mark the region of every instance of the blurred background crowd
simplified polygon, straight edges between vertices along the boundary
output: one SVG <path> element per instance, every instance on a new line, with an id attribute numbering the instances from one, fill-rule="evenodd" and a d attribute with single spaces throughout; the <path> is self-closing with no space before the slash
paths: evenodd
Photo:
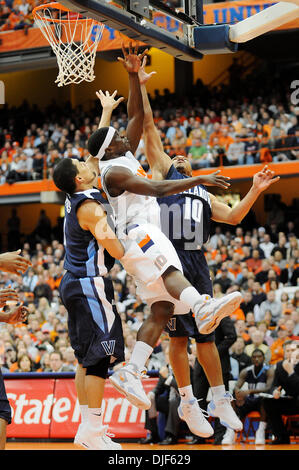
<path id="1" fill-rule="evenodd" d="M 239 226 L 225 230 L 226 226 L 215 225 L 210 238 L 204 249 L 214 287 L 214 296 L 218 297 L 235 290 L 240 290 L 244 299 L 239 308 L 231 315 L 237 335 L 237 340 L 230 349 L 231 356 L 245 353 L 249 358 L 255 347 L 263 347 L 267 364 L 274 365 L 283 358 L 283 343 L 290 339 L 299 340 L 299 248 L 298 223 L 285 219 L 289 211 L 281 209 L 281 221 L 272 221 L 269 212 L 269 224 L 264 227 L 254 226 L 250 229 Z M 16 325 L 0 324 L 0 359 L 2 372 L 31 371 L 75 371 L 76 363 L 68 336 L 67 313 L 59 298 L 58 287 L 63 274 L 64 249 L 62 242 L 62 230 L 52 226 L 45 212 L 41 212 L 40 221 L 32 234 L 25 235 L 18 232 L 18 215 L 16 210 L 9 221 L 11 228 L 8 234 L 11 251 L 22 245 L 22 255 L 31 259 L 33 265 L 22 277 L 5 273 L 0 273 L 0 287 L 4 288 L 10 285 L 18 291 L 22 300 L 29 310 L 28 324 Z M 148 306 L 137 296 L 134 282 L 117 261 L 110 273 L 113 282 L 118 310 L 122 320 L 126 349 L 126 359 L 128 360 L 136 340 L 137 332 L 149 312 Z M 165 356 L 162 342 L 168 340 L 166 335 L 161 338 L 154 351 L 148 365 L 149 369 L 158 371 L 165 363 Z M 232 379 L 237 379 L 241 366 L 233 361 Z M 191 347 L 190 352 L 190 361 L 195 360 Z"/>

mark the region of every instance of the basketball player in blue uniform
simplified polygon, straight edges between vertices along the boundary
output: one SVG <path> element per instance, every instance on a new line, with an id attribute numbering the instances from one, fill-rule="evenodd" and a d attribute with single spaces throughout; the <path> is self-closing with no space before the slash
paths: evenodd
<path id="1" fill-rule="evenodd" d="M 280 178 L 274 178 L 274 173 L 266 167 L 254 176 L 252 188 L 240 203 L 232 209 L 228 206 L 218 201 L 216 197 L 209 193 L 202 184 L 178 194 L 157 199 L 160 205 L 162 229 L 172 242 L 182 263 L 184 275 L 199 292 L 213 295 L 212 283 L 202 247 L 209 237 L 211 218 L 215 221 L 234 225 L 240 223 L 261 193 Z M 178 410 L 180 417 L 186 421 L 191 431 L 198 435 L 194 430 L 197 422 L 200 418 L 197 402 L 193 394 L 190 377 L 187 351 L 188 337 L 196 338 L 198 359 L 206 374 L 212 391 L 212 399 L 208 407 L 209 415 L 220 418 L 220 423 L 229 428 L 236 430 L 242 429 L 242 425 L 231 405 L 232 397 L 224 388 L 220 359 L 215 343 L 214 333 L 203 335 L 198 332 L 192 314 L 173 316 L 167 325 L 170 338 L 170 360 L 178 385 L 181 398 L 181 403 Z M 192 177 L 192 171 L 190 163 L 186 157 L 178 156 L 172 159 L 164 152 L 162 143 L 154 122 L 145 84 L 152 74 L 147 74 L 145 70 L 146 58 L 139 71 L 144 111 L 144 132 L 145 152 L 154 180 L 180 180 Z"/>
<path id="2" fill-rule="evenodd" d="M 247 367 L 240 372 L 239 378 L 236 383 L 234 389 L 235 399 L 234 406 L 238 415 L 243 420 L 251 411 L 258 411 L 261 415 L 260 420 L 260 424 L 255 436 L 255 444 L 265 444 L 266 413 L 262 405 L 262 398 L 261 393 L 269 393 L 274 379 L 274 368 L 265 363 L 265 357 L 263 351 L 257 348 L 253 352 L 251 357 L 252 365 Z M 228 429 L 222 441 L 222 444 L 233 444 L 235 439 L 235 434 L 233 430 Z M 249 384 L 245 390 L 241 388 L 245 383 Z"/>
<path id="3" fill-rule="evenodd" d="M 90 450 L 118 450 L 122 447 L 107 436 L 107 426 L 103 426 L 101 408 L 106 378 L 110 365 L 124 360 L 124 344 L 121 321 L 114 303 L 114 294 L 112 282 L 107 276 L 115 261 L 123 256 L 124 250 L 110 225 L 109 215 L 105 211 L 106 201 L 97 188 L 98 182 L 98 164 L 94 165 L 94 159 L 91 157 L 85 162 L 70 158 L 65 158 L 54 167 L 53 178 L 56 186 L 66 194 L 65 206 L 64 235 L 65 258 L 64 267 L 66 271 L 61 281 L 59 288 L 61 299 L 68 312 L 68 325 L 70 341 L 78 362 L 75 381 L 82 419 L 74 441 L 78 446 Z"/>
<path id="4" fill-rule="evenodd" d="M 27 309 L 21 304 L 20 305 L 18 293 L 12 288 L 8 287 L 0 290 L 0 323 L 15 324 L 25 322 L 28 313 Z M 31 262 L 19 255 L 21 250 L 16 250 L 18 251 L 0 254 L 0 270 L 6 272 L 14 274 L 24 274 L 30 265 L 31 267 Z M 4 450 L 6 443 L 6 432 L 7 424 L 11 424 L 11 408 L 6 394 L 4 382 L 0 367 L 0 450 Z M 10 302 L 14 303 L 11 305 L 7 304 Z"/>

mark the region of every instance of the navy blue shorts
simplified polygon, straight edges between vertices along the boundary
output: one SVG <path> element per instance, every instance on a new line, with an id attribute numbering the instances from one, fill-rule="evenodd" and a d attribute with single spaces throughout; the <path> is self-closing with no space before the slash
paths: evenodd
<path id="1" fill-rule="evenodd" d="M 114 293 L 112 281 L 109 279 L 101 277 L 89 278 L 77 278 L 68 271 L 63 277 L 59 287 L 61 299 L 68 313 L 68 326 L 71 345 L 80 364 L 84 367 L 95 365 L 102 359 L 108 356 L 116 358 L 117 362 L 124 361 L 124 343 L 121 319 L 114 304 Z"/>
<path id="2" fill-rule="evenodd" d="M 178 255 L 182 265 L 184 274 L 188 281 L 197 289 L 200 294 L 207 294 L 213 297 L 213 287 L 208 266 L 204 254 L 201 250 L 191 251 L 176 249 Z M 208 335 L 204 335 L 199 333 L 191 311 L 189 314 L 181 315 L 174 315 L 169 321 L 165 330 L 169 335 L 171 337 L 186 337 L 184 336 L 195 338 L 197 343 L 202 343 L 215 341 L 215 336 L 214 332 Z"/>
<path id="3" fill-rule="evenodd" d="M 11 422 L 11 408 L 6 394 L 3 376 L 2 375 L 1 368 L 0 370 L 0 418 L 4 419 L 9 425 Z"/>

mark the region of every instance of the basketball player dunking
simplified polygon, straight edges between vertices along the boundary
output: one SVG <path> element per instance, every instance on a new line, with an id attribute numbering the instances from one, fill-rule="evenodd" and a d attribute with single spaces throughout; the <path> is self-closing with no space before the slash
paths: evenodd
<path id="1" fill-rule="evenodd" d="M 102 186 L 113 209 L 118 238 L 125 244 L 125 256 L 120 260 L 128 273 L 134 277 L 138 295 L 151 306 L 151 313 L 138 331 L 137 340 L 129 364 L 115 372 L 110 378 L 113 385 L 135 405 L 146 410 L 151 404 L 143 389 L 140 378 L 140 373 L 167 323 L 173 314 L 187 314 L 191 309 L 194 313 L 198 331 L 203 334 L 209 334 L 215 329 L 223 317 L 230 315 L 240 304 L 242 297 L 240 293 L 234 292 L 217 300 L 199 293 L 183 275 L 181 263 L 172 244 L 160 229 L 160 209 L 156 198 L 175 194 L 201 184 L 220 186 L 225 189 L 229 187 L 228 178 L 219 176 L 217 172 L 209 175 L 173 181 L 154 181 L 147 178 L 142 168 L 134 156 L 143 131 L 143 105 L 138 73 L 143 55 L 139 56 L 130 49 L 128 55 L 123 47 L 124 59 L 120 59 L 129 75 L 128 124 L 125 139 L 112 127 L 100 128 L 91 135 L 88 142 L 88 147 L 90 154 L 99 159 Z M 208 420 L 203 421 L 203 434 L 208 435 L 212 434 Z"/>

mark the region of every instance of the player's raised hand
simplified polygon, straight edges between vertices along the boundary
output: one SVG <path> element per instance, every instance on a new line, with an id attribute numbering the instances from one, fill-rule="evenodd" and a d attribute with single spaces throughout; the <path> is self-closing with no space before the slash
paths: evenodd
<path id="1" fill-rule="evenodd" d="M 17 251 L 0 254 L 0 270 L 14 274 L 22 274 L 27 271 L 28 268 L 32 265 L 31 261 L 21 256 L 20 257 L 21 250 L 17 250 Z"/>
<path id="2" fill-rule="evenodd" d="M 230 182 L 229 184 L 230 177 L 219 175 L 220 171 L 221 170 L 218 170 L 208 175 L 202 175 L 203 180 L 203 184 L 207 186 L 216 186 L 220 187 L 224 189 L 228 189 L 230 186 Z"/>
<path id="3" fill-rule="evenodd" d="M 148 52 L 147 48 L 143 53 L 139 54 L 138 53 L 138 46 L 136 42 L 134 49 L 131 42 L 129 43 L 128 51 L 127 52 L 124 45 L 122 42 L 123 59 L 122 57 L 118 57 L 118 61 L 121 62 L 128 73 L 138 73 L 139 70 L 141 66 L 144 55 Z"/>
<path id="4" fill-rule="evenodd" d="M 106 91 L 105 93 L 101 90 L 100 90 L 96 92 L 96 95 L 99 99 L 104 110 L 105 109 L 109 109 L 113 110 L 117 108 L 117 106 L 124 100 L 124 96 L 117 99 L 115 99 L 116 93 L 117 95 L 117 90 L 116 90 L 110 95 L 109 91 Z"/>
<path id="5" fill-rule="evenodd" d="M 269 186 L 278 181 L 279 181 L 280 177 L 279 176 L 273 177 L 275 176 L 275 172 L 270 170 L 267 165 L 263 168 L 263 169 L 254 175 L 253 180 L 253 187 L 258 190 L 262 191 L 266 190 Z"/>
<path id="6" fill-rule="evenodd" d="M 1 289 L 0 292 L 0 307 L 2 307 L 9 301 L 14 301 L 18 302 L 19 300 L 19 296 L 17 292 L 9 286 L 8 288 Z"/>
<path id="7" fill-rule="evenodd" d="M 146 73 L 145 69 L 147 60 L 147 56 L 145 55 L 143 58 L 141 66 L 138 72 L 138 73 L 140 84 L 141 85 L 145 84 L 156 72 L 155 71 L 149 72 L 151 73 Z"/>
<path id="8" fill-rule="evenodd" d="M 0 312 L 0 322 L 4 322 L 9 324 L 22 323 L 26 322 L 29 311 L 26 307 L 24 307 L 22 303 L 20 303 L 14 306 L 7 307 L 5 311 Z"/>

